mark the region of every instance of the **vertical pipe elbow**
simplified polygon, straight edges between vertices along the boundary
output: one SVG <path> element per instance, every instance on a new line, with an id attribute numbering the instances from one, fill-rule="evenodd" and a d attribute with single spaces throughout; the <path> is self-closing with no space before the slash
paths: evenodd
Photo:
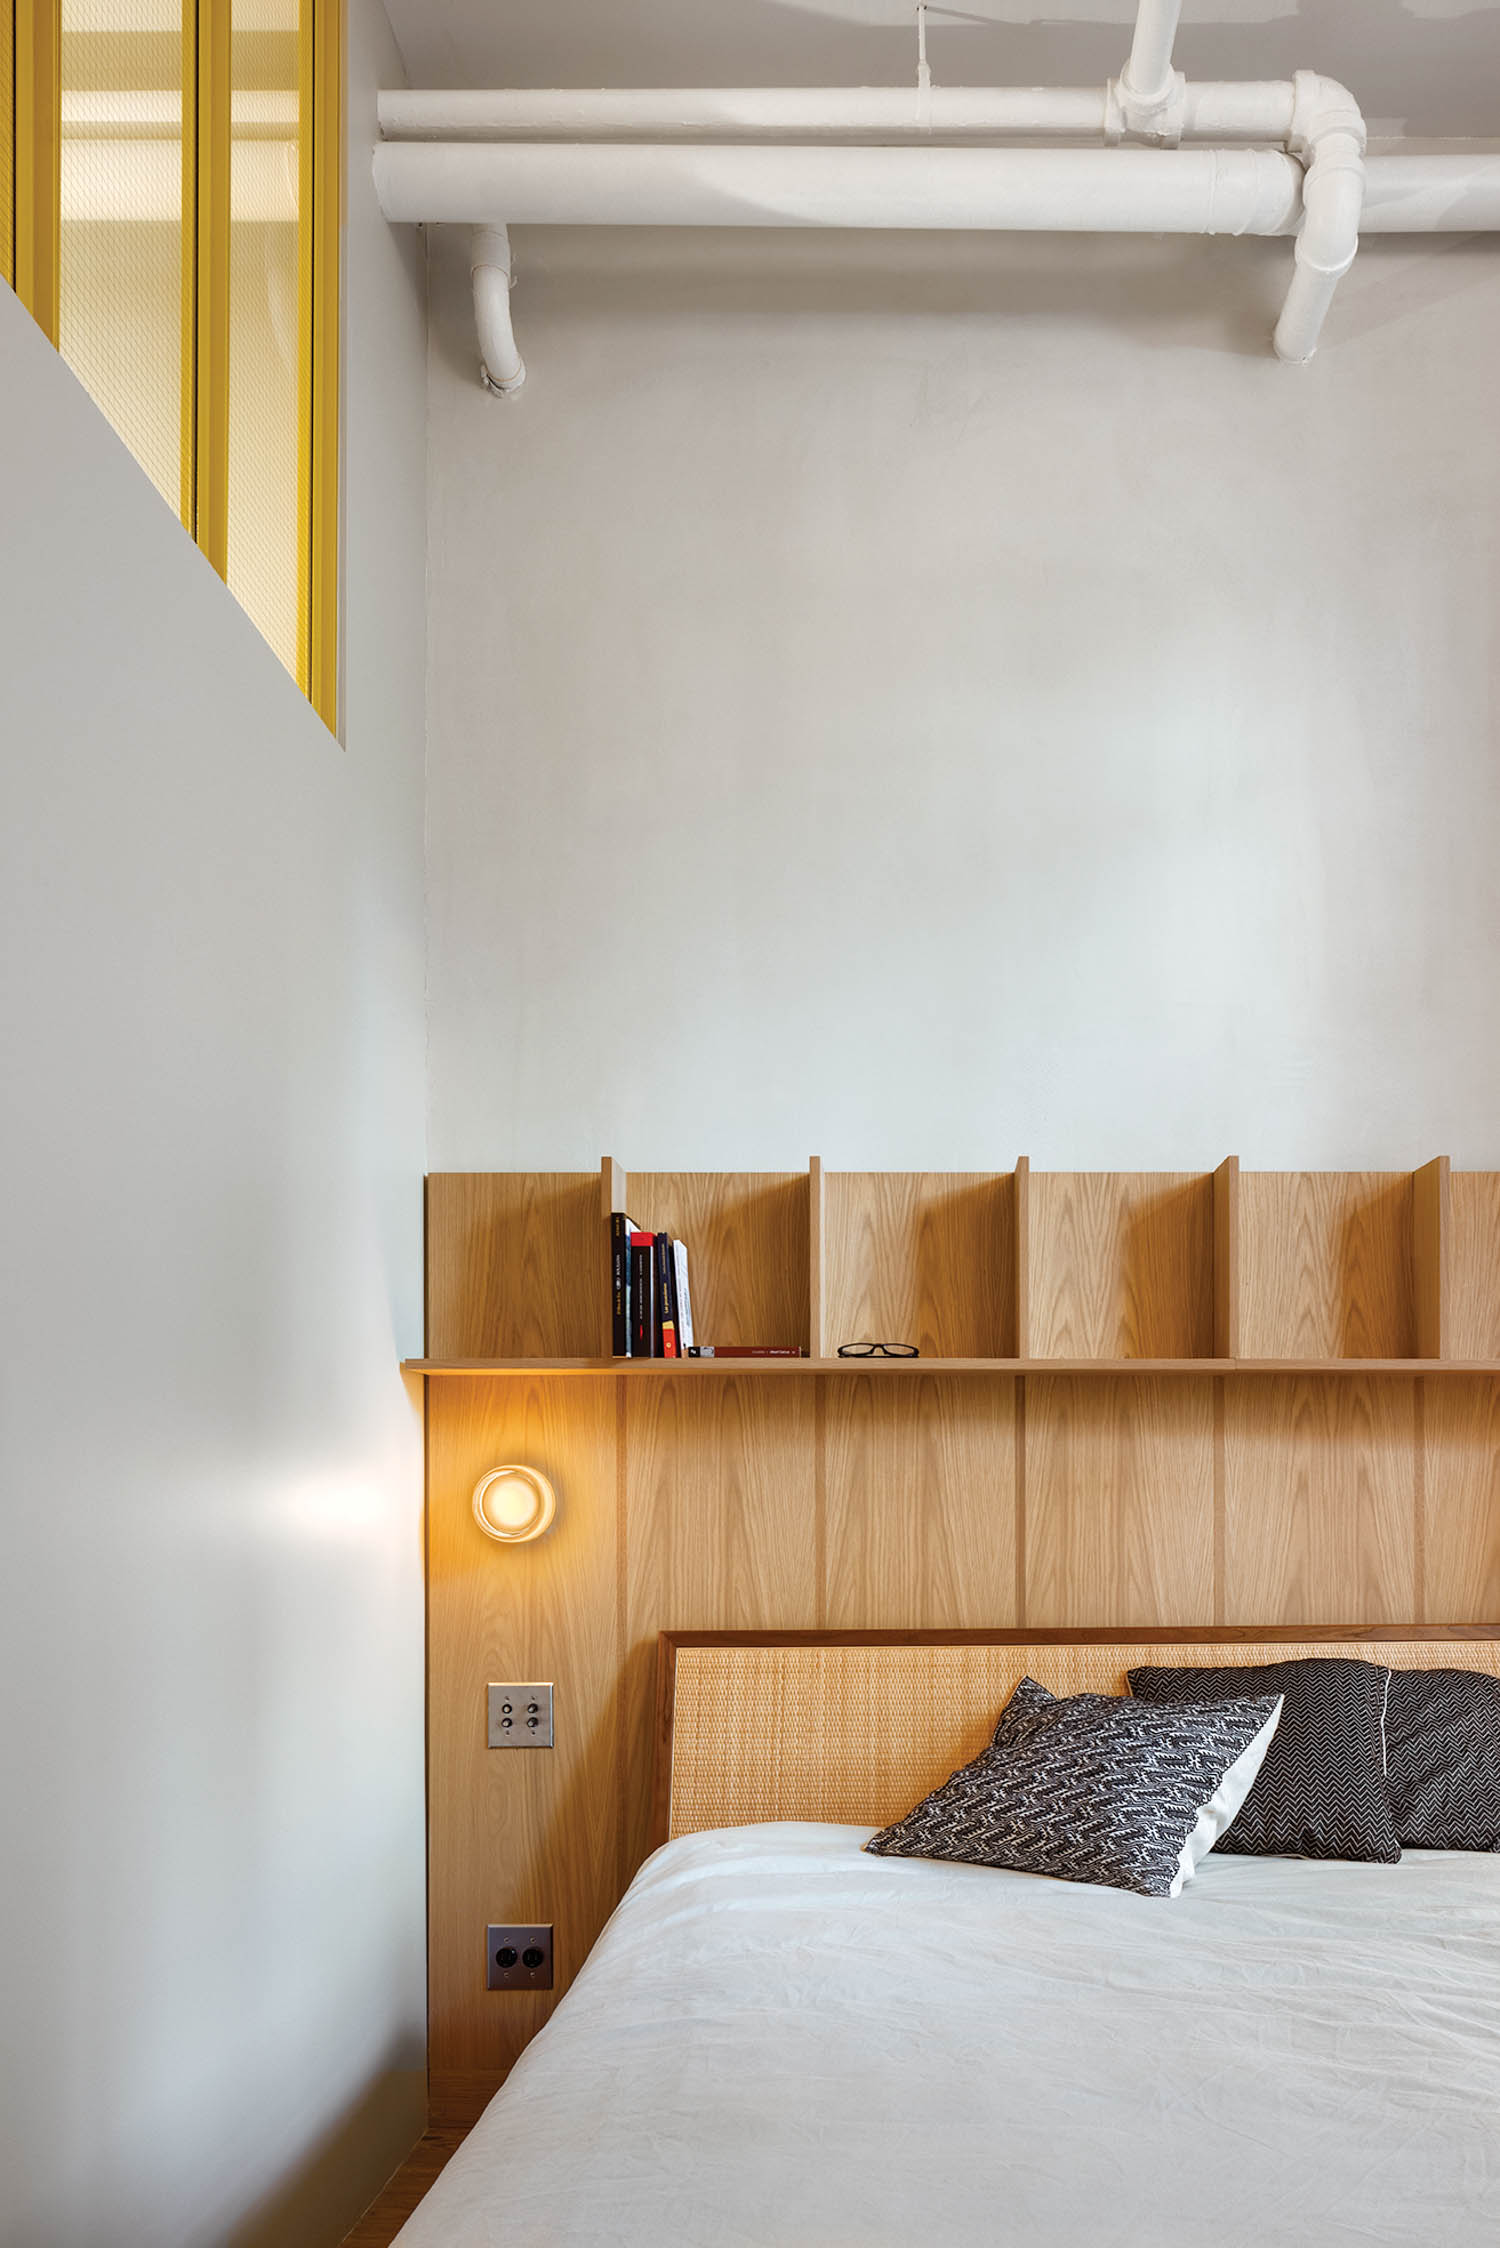
<path id="1" fill-rule="evenodd" d="M 1275 333 L 1276 355 L 1289 362 L 1304 363 L 1313 356 L 1336 286 L 1356 258 L 1364 198 L 1366 127 L 1356 101 L 1339 83 L 1310 73 L 1296 74 L 1291 151 L 1304 161 L 1303 220 L 1296 239 L 1293 278 Z"/>
<path id="2" fill-rule="evenodd" d="M 526 370 L 514 338 L 510 301 L 513 271 L 508 235 L 505 227 L 484 226 L 475 228 L 471 238 L 470 265 L 476 327 L 480 353 L 480 376 L 483 386 L 494 395 L 513 396 L 524 384 Z"/>

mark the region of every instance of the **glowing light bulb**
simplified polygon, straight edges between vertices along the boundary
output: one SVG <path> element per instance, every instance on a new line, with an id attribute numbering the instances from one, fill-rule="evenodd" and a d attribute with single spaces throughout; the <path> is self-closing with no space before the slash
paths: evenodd
<path id="1" fill-rule="evenodd" d="M 549 1480 L 537 1470 L 519 1465 L 504 1465 L 489 1472 L 478 1482 L 473 1495 L 473 1513 L 480 1530 L 499 1542 L 526 1542 L 542 1536 L 554 1520 L 557 1503 L 555 1491 Z"/>

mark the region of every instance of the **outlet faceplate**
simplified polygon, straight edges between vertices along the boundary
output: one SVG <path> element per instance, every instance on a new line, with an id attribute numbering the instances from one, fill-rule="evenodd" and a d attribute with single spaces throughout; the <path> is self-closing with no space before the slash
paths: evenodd
<path id="1" fill-rule="evenodd" d="M 490 1990 L 548 1990 L 553 1988 L 553 1924 L 504 1925 L 491 1924 L 486 1931 L 486 1987 Z"/>
<path id="2" fill-rule="evenodd" d="M 554 1745 L 553 1726 L 553 1688 L 550 1682 L 513 1683 L 487 1685 L 487 1743 L 490 1748 L 550 1748 Z"/>

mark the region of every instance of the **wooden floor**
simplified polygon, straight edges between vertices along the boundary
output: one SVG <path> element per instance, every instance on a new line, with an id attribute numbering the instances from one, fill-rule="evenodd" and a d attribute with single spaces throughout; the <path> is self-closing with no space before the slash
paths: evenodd
<path id="1" fill-rule="evenodd" d="M 408 2158 L 347 2236 L 342 2248 L 387 2248 L 468 2133 L 467 2127 L 431 2128 L 417 2144 Z"/>

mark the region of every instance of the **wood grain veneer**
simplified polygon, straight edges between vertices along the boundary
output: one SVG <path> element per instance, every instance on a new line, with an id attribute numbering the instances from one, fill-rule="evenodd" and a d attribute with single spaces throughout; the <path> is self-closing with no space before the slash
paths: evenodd
<path id="1" fill-rule="evenodd" d="M 1029 1376 L 1026 1385 L 1026 1546 L 1025 1623 L 1056 1626 L 1212 1619 L 1214 1530 L 1213 1386 L 1211 1381 L 1150 1378 L 1100 1381 Z"/>
<path id="2" fill-rule="evenodd" d="M 1421 1357 L 1441 1359 L 1451 1354 L 1451 1167 L 1449 1157 L 1437 1157 L 1415 1172 L 1412 1178 L 1412 1249 L 1416 1351 Z"/>
<path id="3" fill-rule="evenodd" d="M 592 1174 L 433 1174 L 427 1181 L 427 1355 L 503 1357 L 595 1356 L 601 1346 L 599 1307 L 604 1286 L 597 1184 Z"/>
<path id="4" fill-rule="evenodd" d="M 1015 1383 L 986 1381 L 981 1394 L 966 1401 L 955 1395 L 952 1379 L 926 1378 L 896 1385 L 857 1377 L 827 1384 L 823 1454 L 826 1514 L 821 1620 L 831 1625 L 975 1625 L 1015 1619 L 1017 1579 Z"/>
<path id="5" fill-rule="evenodd" d="M 1500 1615 L 1500 1381 L 1478 1379 L 1424 1383 L 1419 1480 L 1426 1613 L 1469 1623 L 1487 1622 Z"/>
<path id="6" fill-rule="evenodd" d="M 695 1627 L 741 1627 L 764 1618 L 781 1625 L 813 1624 L 818 1611 L 814 1399 L 809 1386 L 768 1384 L 751 1377 L 675 1391 L 656 1386 L 628 1392 L 623 1433 L 623 1613 L 619 1650 L 623 1699 L 620 1886 L 625 1884 L 645 1853 L 649 1778 L 649 1711 L 655 1638 L 666 1615 L 683 1615 Z"/>
<path id="7" fill-rule="evenodd" d="M 429 2028 L 434 2089 L 444 2075 L 464 2075 L 482 2105 L 521 2046 L 550 2012 L 550 1994 L 484 1991 L 484 1929 L 497 1919 L 553 1921 L 558 1986 L 575 1974 L 617 1897 L 620 1794 L 613 1710 L 618 1678 L 615 1384 L 603 1379 L 569 1386 L 547 1381 L 455 1385 L 428 1402 L 428 1616 Z M 545 1464 L 562 1497 L 554 1529 L 534 1544 L 500 1548 L 476 1529 L 469 1506 L 474 1485 L 486 1470 L 508 1459 Z M 562 1717 L 553 1751 L 499 1753 L 486 1750 L 485 1685 L 490 1679 L 552 1679 Z"/>
<path id="8" fill-rule="evenodd" d="M 809 1236 L 809 1178 L 807 1173 L 631 1173 L 625 1183 L 628 1213 L 645 1229 L 667 1232 L 687 1242 L 695 1334 L 698 1342 L 808 1347 L 810 1315 Z"/>
<path id="9" fill-rule="evenodd" d="M 825 1357 L 828 1351 L 827 1294 L 827 1233 L 825 1213 L 825 1182 L 821 1158 L 812 1157 L 809 1166 L 809 1352 L 814 1359 Z"/>
<path id="10" fill-rule="evenodd" d="M 1453 1172 L 1449 1182 L 1449 1213 L 1446 1355 L 1459 1359 L 1500 1357 L 1500 1172 Z"/>
<path id="11" fill-rule="evenodd" d="M 1174 1174 L 1030 1173 L 1029 1305 L 1031 1354 L 1035 1357 L 1210 1357 L 1214 1350 L 1213 1185 L 1207 1176 Z"/>
<path id="12" fill-rule="evenodd" d="M 1240 1188 L 1240 1159 L 1230 1156 L 1213 1173 L 1213 1355 L 1232 1359 L 1241 1355 Z"/>
<path id="13" fill-rule="evenodd" d="M 1411 1173 L 1246 1172 L 1240 1178 L 1241 1348 L 1247 1357 L 1374 1358 L 1409 1356 L 1418 1352 L 1413 1279 L 1413 1186 Z"/>
<path id="14" fill-rule="evenodd" d="M 1420 1618 L 1416 1600 L 1417 1476 L 1413 1381 L 1385 1377 L 1360 1380 L 1308 1378 L 1226 1383 L 1224 1517 L 1227 1618 L 1239 1622 L 1266 1615 L 1294 1624 L 1322 1620 L 1352 1625 Z"/>
<path id="15" fill-rule="evenodd" d="M 1016 1347 L 1011 1278 L 1014 1262 L 1014 1186 L 1010 1177 L 987 1174 L 823 1173 L 826 1352 L 833 1356 L 841 1344 L 859 1341 L 914 1342 L 925 1357 L 1009 1357 Z"/>

